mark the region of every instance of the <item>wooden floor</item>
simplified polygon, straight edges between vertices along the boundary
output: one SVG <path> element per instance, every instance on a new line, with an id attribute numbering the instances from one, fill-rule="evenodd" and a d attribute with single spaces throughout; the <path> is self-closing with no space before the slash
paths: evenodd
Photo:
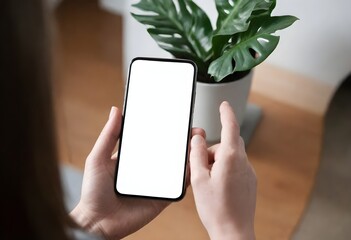
<path id="1" fill-rule="evenodd" d="M 122 107 L 124 86 L 122 76 L 122 18 L 100 10 L 95 0 L 65 0 L 56 11 L 58 63 L 56 85 L 58 92 L 57 96 L 59 133 L 61 137 L 61 155 L 62 161 L 82 169 L 86 158 L 106 120 L 111 106 Z M 256 234 L 258 240 L 282 240 L 289 238 L 301 215 L 312 188 L 316 171 L 318 167 L 321 144 L 323 120 L 322 115 L 306 111 L 280 102 L 264 95 L 254 90 L 250 96 L 250 101 L 260 105 L 263 109 L 263 117 L 253 138 L 247 149 L 248 155 L 256 170 L 258 178 L 258 190 L 256 224 Z M 150 224 L 126 239 L 208 239 L 206 233 L 198 219 L 190 188 L 185 199 L 172 205 Z"/>

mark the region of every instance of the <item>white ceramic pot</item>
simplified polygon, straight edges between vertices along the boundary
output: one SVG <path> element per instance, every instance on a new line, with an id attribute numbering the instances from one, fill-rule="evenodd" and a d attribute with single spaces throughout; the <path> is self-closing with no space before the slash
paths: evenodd
<path id="1" fill-rule="evenodd" d="M 232 82 L 220 83 L 207 83 L 197 82 L 197 87 L 193 123 L 193 127 L 201 127 L 206 131 L 207 141 L 210 142 L 220 142 L 221 126 L 219 114 L 219 106 L 224 101 L 228 101 L 233 108 L 237 119 L 240 125 L 242 124 L 244 117 L 253 75 L 253 69 L 249 73 L 249 74 L 238 80 Z"/>

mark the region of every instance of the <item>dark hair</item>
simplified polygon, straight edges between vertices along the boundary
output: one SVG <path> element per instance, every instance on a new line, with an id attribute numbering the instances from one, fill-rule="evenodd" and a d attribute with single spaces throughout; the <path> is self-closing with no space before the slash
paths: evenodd
<path id="1" fill-rule="evenodd" d="M 45 10 L 44 3 L 40 0 L 3 0 L 0 5 L 0 89 L 1 115 L 0 124 L 1 144 L 0 148 L 1 154 L 1 222 L 0 239 L 67 239 L 68 217 L 64 204 L 58 165 L 53 106 L 51 76 L 51 51 L 49 40 L 47 15 L 49 10 Z"/>

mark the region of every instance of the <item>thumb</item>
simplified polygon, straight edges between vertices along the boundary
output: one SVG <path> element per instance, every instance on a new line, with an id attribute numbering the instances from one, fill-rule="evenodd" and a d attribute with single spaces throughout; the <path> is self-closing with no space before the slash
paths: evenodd
<path id="1" fill-rule="evenodd" d="M 112 107 L 110 113 L 109 118 L 98 138 L 90 154 L 89 153 L 88 159 L 96 159 L 93 161 L 98 161 L 108 159 L 110 159 L 113 151 L 117 143 L 120 134 L 122 118 L 121 113 L 118 108 L 114 107 Z"/>
<path id="2" fill-rule="evenodd" d="M 204 179 L 209 177 L 208 171 L 209 173 L 208 154 L 207 147 L 205 139 L 200 135 L 197 134 L 192 137 L 191 141 L 190 162 L 191 178 L 191 182 L 193 183 L 197 181 L 201 181 Z"/>

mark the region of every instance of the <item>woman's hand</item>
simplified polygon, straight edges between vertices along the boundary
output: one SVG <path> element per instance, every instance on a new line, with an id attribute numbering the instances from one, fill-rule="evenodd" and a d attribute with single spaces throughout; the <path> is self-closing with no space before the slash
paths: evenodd
<path id="1" fill-rule="evenodd" d="M 157 216 L 169 203 L 168 201 L 133 198 L 122 198 L 115 195 L 114 188 L 114 173 L 116 165 L 116 155 L 112 156 L 113 151 L 117 143 L 120 134 L 121 126 L 121 113 L 117 108 L 112 107 L 109 118 L 86 161 L 80 202 L 70 214 L 75 221 L 89 232 L 101 235 L 108 239 L 119 239 L 136 231 L 145 225 Z"/>
<path id="2" fill-rule="evenodd" d="M 194 135 L 191 142 L 190 164 L 191 174 L 191 181 L 196 205 L 199 216 L 207 231 L 211 239 L 255 239 L 254 228 L 254 220 L 256 200 L 256 177 L 253 169 L 247 158 L 244 144 L 239 132 L 240 130 L 232 109 L 227 102 L 223 102 L 220 107 L 220 114 L 222 126 L 221 139 L 220 144 L 207 148 L 205 139 L 200 135 Z"/>

